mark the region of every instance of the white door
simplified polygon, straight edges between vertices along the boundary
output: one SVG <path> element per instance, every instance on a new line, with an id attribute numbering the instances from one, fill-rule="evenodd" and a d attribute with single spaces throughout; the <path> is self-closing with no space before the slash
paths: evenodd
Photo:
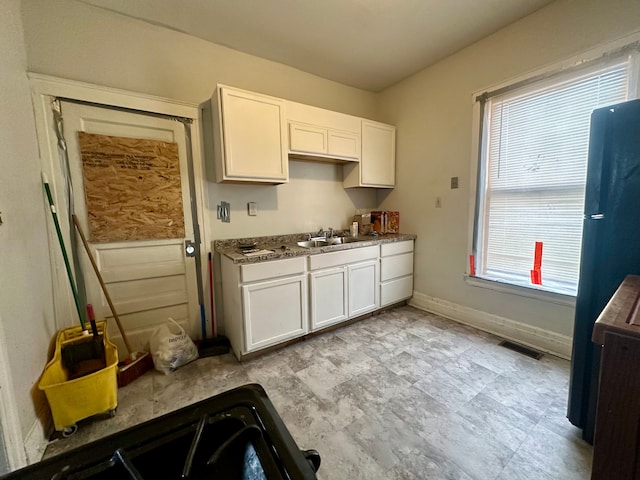
<path id="1" fill-rule="evenodd" d="M 170 317 L 179 322 L 192 337 L 199 337 L 199 313 L 195 258 L 185 256 L 185 240 L 193 240 L 193 229 L 184 124 L 170 119 L 62 101 L 61 105 L 70 171 L 74 193 L 75 213 L 89 241 L 92 252 L 129 341 L 135 351 L 143 350 L 153 330 Z M 79 131 L 93 134 L 177 143 L 178 150 L 184 224 L 184 237 L 167 239 L 106 242 L 91 242 L 78 135 Z M 112 318 L 109 306 L 82 245 L 78 242 L 87 292 L 87 303 L 93 303 L 97 318 Z M 110 338 L 118 345 L 120 359 L 126 357 L 127 352 L 118 332 L 116 322 L 112 320 L 108 322 Z"/>

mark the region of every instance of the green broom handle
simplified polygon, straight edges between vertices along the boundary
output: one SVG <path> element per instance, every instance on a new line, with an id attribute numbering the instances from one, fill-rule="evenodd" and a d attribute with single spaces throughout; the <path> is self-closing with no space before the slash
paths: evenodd
<path id="1" fill-rule="evenodd" d="M 78 295 L 71 269 L 60 227 L 55 206 L 47 179 L 43 172 L 42 178 L 44 189 L 46 193 L 54 222 L 57 235 L 61 249 L 67 273 L 71 287 L 73 296 L 80 322 L 83 331 L 87 330 L 85 324 L 82 314 L 82 311 L 79 304 Z"/>

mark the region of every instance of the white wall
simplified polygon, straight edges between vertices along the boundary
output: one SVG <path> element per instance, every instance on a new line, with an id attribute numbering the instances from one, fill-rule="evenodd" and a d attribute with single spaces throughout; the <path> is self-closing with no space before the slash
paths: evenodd
<path id="1" fill-rule="evenodd" d="M 17 417 L 10 418 L 10 422 L 16 422 L 15 430 L 4 421 L 3 428 L 23 438 L 4 439 L 6 444 L 15 443 L 19 445 L 29 434 L 41 409 L 47 403 L 37 388 L 37 381 L 46 361 L 50 339 L 55 332 L 52 301 L 44 198 L 40 178 L 40 168 L 30 96 L 26 73 L 26 57 L 19 0 L 2 1 L 0 12 L 3 18 L 0 32 L 1 57 L 0 80 L 0 142 L 2 148 L 2 171 L 0 177 L 0 209 L 2 221 L 0 228 L 0 315 L 2 322 L 0 333 L 1 358 L 9 360 L 0 367 L 9 371 L 9 378 L 0 386 L 5 392 L 13 390 L 15 396 L 14 413 Z"/>
<path id="2" fill-rule="evenodd" d="M 286 99 L 364 117 L 372 117 L 375 106 L 375 94 L 343 85 L 273 62 L 242 53 L 167 29 L 151 25 L 91 6 L 67 0 L 25 0 L 23 4 L 28 66 L 30 71 L 200 104 L 210 98 L 217 82 Z M 369 190 L 345 191 L 341 186 L 341 166 L 292 162 L 291 167 L 291 180 L 289 184 L 276 187 L 208 184 L 208 214 L 212 224 L 211 239 L 299 232 L 320 227 L 346 227 L 356 208 L 375 207 L 375 192 Z M 222 200 L 229 202 L 232 208 L 230 224 L 222 224 L 215 219 L 215 207 Z M 257 217 L 247 217 L 246 204 L 250 201 L 258 202 L 259 212 Z"/>
<path id="3" fill-rule="evenodd" d="M 463 279 L 469 255 L 469 196 L 471 179 L 472 93 L 565 59 L 604 42 L 615 39 L 640 27 L 640 2 L 633 0 L 559 0 L 386 90 L 380 94 L 379 115 L 382 120 L 397 125 L 397 187 L 389 194 L 380 194 L 381 207 L 401 211 L 402 230 L 417 234 L 415 288 L 417 292 L 470 308 L 566 335 L 572 335 L 574 308 L 467 285 Z M 460 188 L 454 191 L 448 187 L 451 176 L 459 176 Z M 435 198 L 442 197 L 442 208 L 435 208 Z"/>
<path id="4" fill-rule="evenodd" d="M 317 231 L 321 227 L 325 230 L 329 227 L 345 229 L 350 225 L 356 208 L 375 208 L 375 193 L 364 189 L 344 189 L 342 185 L 342 166 L 312 162 L 289 161 L 290 183 L 276 186 L 224 185 L 210 185 L 211 198 L 227 201 L 231 203 L 231 223 L 224 223 L 214 220 L 215 238 L 234 238 L 246 236 L 275 235 L 287 233 Z M 250 200 L 258 203 L 258 215 L 254 217 L 247 215 L 247 204 Z"/>

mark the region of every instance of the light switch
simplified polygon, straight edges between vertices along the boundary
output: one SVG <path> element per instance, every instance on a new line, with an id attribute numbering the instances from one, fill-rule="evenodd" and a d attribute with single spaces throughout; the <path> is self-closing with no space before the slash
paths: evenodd
<path id="1" fill-rule="evenodd" d="M 459 180 L 457 176 L 455 177 L 451 177 L 450 181 L 451 189 L 457 189 L 459 186 Z"/>
<path id="2" fill-rule="evenodd" d="M 250 202 L 247 204 L 248 210 L 248 215 L 251 216 L 256 216 L 257 214 L 258 207 L 256 202 Z"/>
<path id="3" fill-rule="evenodd" d="M 221 202 L 217 207 L 217 219 L 218 219 L 225 223 L 230 223 L 230 205 L 228 202 L 222 201 Z"/>

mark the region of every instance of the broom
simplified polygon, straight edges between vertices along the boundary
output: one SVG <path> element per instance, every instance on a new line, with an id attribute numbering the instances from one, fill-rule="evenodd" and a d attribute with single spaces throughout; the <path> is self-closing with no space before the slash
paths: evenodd
<path id="1" fill-rule="evenodd" d="M 61 248 L 67 274 L 73 296 L 81 327 L 83 332 L 88 332 L 84 320 L 83 314 L 80 306 L 78 294 L 68 257 L 60 227 L 56 209 L 51 192 L 47 177 L 45 173 L 41 172 L 42 181 L 49 205 L 59 243 Z"/>
<path id="2" fill-rule="evenodd" d="M 199 346 L 199 357 L 221 355 L 228 353 L 230 349 L 230 343 L 229 339 L 223 336 L 216 336 L 215 319 L 214 293 L 213 286 L 212 255 L 209 251 L 208 258 L 208 268 L 210 287 L 210 299 L 212 331 L 214 338 L 206 339 L 204 337 Z"/>
<path id="3" fill-rule="evenodd" d="M 101 287 L 125 344 L 129 357 L 119 364 L 119 368 L 117 377 L 118 387 L 123 387 L 153 368 L 153 361 L 151 355 L 147 352 L 133 352 L 130 344 L 121 323 L 94 258 L 81 227 L 75 214 L 71 216 L 75 226 L 82 241 L 84 247 Z"/>

